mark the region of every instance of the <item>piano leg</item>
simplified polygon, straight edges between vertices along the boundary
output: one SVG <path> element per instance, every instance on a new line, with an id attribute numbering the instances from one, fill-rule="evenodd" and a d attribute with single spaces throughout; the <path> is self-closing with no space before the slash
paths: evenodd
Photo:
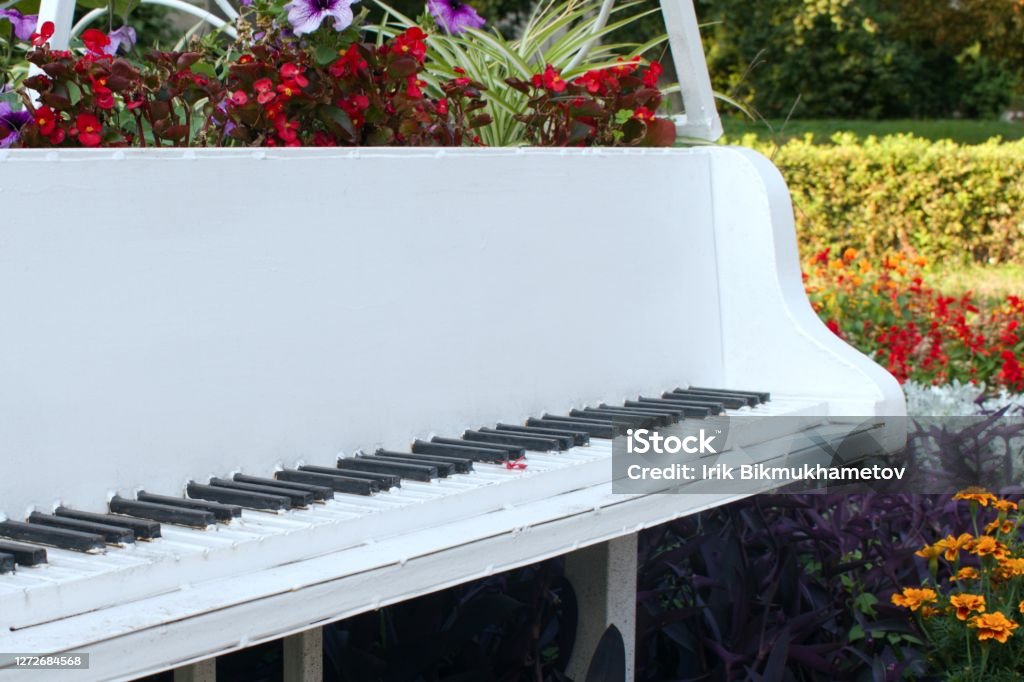
<path id="1" fill-rule="evenodd" d="M 283 682 L 323 682 L 323 645 L 322 628 L 316 627 L 311 629 L 285 637 L 283 641 Z"/>
<path id="2" fill-rule="evenodd" d="M 174 682 L 216 682 L 216 658 L 211 658 L 189 665 L 183 666 L 174 670 Z"/>
<path id="3" fill-rule="evenodd" d="M 575 551 L 566 556 L 565 574 L 573 587 L 578 605 L 578 619 L 576 640 L 566 673 L 573 680 L 584 680 L 598 642 L 609 625 L 615 625 L 623 636 L 626 655 L 626 682 L 634 679 L 636 630 L 637 555 L 637 534 L 633 533 Z"/>

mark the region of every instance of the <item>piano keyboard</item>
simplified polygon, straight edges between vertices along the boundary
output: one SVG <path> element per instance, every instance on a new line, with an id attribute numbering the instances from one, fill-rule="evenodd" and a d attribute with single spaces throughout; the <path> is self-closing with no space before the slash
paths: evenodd
<path id="1" fill-rule="evenodd" d="M 585 407 L 563 414 L 544 413 L 518 424 L 504 422 L 463 432 L 460 436 L 416 440 L 407 451 L 381 449 L 338 459 L 334 466 L 300 464 L 265 477 L 240 473 L 187 484 L 184 498 L 138 490 L 134 498 L 112 496 L 105 515 L 60 506 L 50 512 L 32 511 L 24 521 L 0 520 L 0 625 L 17 629 L 108 606 L 102 595 L 116 595 L 120 603 L 175 590 L 186 584 L 269 567 L 441 524 L 467 512 L 483 513 L 610 481 L 612 439 L 630 428 L 659 428 L 691 422 L 705 424 L 732 415 L 824 415 L 827 407 L 817 401 L 777 397 L 773 401 L 768 393 L 692 387 L 610 404 Z"/>

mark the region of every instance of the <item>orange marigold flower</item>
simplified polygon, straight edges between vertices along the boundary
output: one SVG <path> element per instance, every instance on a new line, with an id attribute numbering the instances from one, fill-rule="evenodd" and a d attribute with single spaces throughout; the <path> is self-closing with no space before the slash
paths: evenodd
<path id="1" fill-rule="evenodd" d="M 983 613 L 986 609 L 986 602 L 984 596 L 964 593 L 963 594 L 953 595 L 950 599 L 950 603 L 956 610 L 956 617 L 962 621 L 966 621 L 972 612 Z"/>
<path id="2" fill-rule="evenodd" d="M 843 253 L 843 259 L 848 262 L 853 261 L 858 255 L 858 250 L 849 246 Z"/>
<path id="3" fill-rule="evenodd" d="M 927 588 L 913 588 L 907 587 L 902 590 L 902 593 L 896 593 L 891 596 L 891 602 L 895 605 L 907 608 L 912 611 L 916 611 L 926 604 L 937 601 L 937 594 L 934 590 Z"/>
<path id="4" fill-rule="evenodd" d="M 964 567 L 958 570 L 957 575 L 950 577 L 950 582 L 957 581 L 967 581 L 978 580 L 980 576 L 979 572 L 974 567 Z"/>
<path id="5" fill-rule="evenodd" d="M 921 614 L 923 618 L 930 618 L 940 614 L 941 612 L 940 610 L 930 606 L 925 605 L 921 609 Z"/>
<path id="6" fill-rule="evenodd" d="M 1012 533 L 1016 524 L 1012 521 L 1008 519 L 1000 520 L 996 519 L 985 526 L 985 533 L 990 534 L 998 532 L 1004 534 L 1008 534 Z"/>
<path id="7" fill-rule="evenodd" d="M 951 562 L 956 560 L 958 553 L 961 549 L 969 550 L 975 540 L 972 535 L 968 533 L 963 533 L 955 538 L 950 535 L 936 543 L 936 547 L 941 547 L 945 553 L 944 555 L 946 560 Z"/>
<path id="8" fill-rule="evenodd" d="M 970 487 L 960 491 L 952 497 L 955 500 L 963 500 L 975 502 L 982 506 L 988 506 L 990 502 L 995 502 L 997 497 L 983 488 L 977 487 Z"/>
<path id="9" fill-rule="evenodd" d="M 1003 558 L 999 564 L 1000 571 L 1007 577 L 1014 577 L 1024 575 L 1024 558 Z"/>
<path id="10" fill-rule="evenodd" d="M 1008 548 L 1002 543 L 990 536 L 982 536 L 974 541 L 968 551 L 979 556 L 991 556 L 1000 560 L 1005 558 L 1008 554 Z"/>
<path id="11" fill-rule="evenodd" d="M 1015 511 L 1018 509 L 1017 503 L 1009 500 L 1002 499 L 998 499 L 992 502 L 992 506 L 997 510 L 1002 512 Z"/>
<path id="12" fill-rule="evenodd" d="M 939 557 L 943 553 L 944 547 L 940 546 L 940 542 L 932 545 L 926 545 L 915 553 L 915 555 L 930 561 Z"/>
<path id="13" fill-rule="evenodd" d="M 1024 601 L 1021 601 L 1018 607 L 1018 609 L 1023 615 L 1024 613 Z"/>
<path id="14" fill-rule="evenodd" d="M 970 626 L 977 629 L 979 642 L 992 639 L 1004 644 L 1019 626 L 1016 622 L 1009 619 L 999 611 L 976 616 L 970 620 Z"/>

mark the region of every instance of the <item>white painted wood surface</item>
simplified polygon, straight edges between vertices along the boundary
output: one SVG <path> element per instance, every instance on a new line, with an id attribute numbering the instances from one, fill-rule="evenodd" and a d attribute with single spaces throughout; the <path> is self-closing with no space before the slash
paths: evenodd
<path id="1" fill-rule="evenodd" d="M 274 153 L 242 151 L 10 151 L 0 154 L 0 185 L 10 200 L 0 235 L 0 315 L 7 331 L 0 338 L 1 457 L 18 476 L 0 478 L 0 510 L 14 517 L 58 503 L 101 510 L 112 492 L 129 495 L 137 488 L 178 495 L 187 480 L 239 471 L 266 475 L 276 464 L 331 460 L 336 453 L 383 446 L 403 447 L 414 438 L 630 396 L 677 384 L 755 386 L 783 393 L 820 395 L 843 414 L 901 412 L 903 399 L 894 380 L 828 332 L 814 316 L 801 289 L 788 196 L 770 165 L 748 152 L 708 147 L 690 150 L 290 150 Z"/>

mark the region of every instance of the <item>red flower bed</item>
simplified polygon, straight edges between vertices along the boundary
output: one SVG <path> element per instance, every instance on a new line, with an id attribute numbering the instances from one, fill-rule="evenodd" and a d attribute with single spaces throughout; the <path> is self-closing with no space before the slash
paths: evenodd
<path id="1" fill-rule="evenodd" d="M 1000 301 L 977 300 L 970 292 L 960 297 L 947 296 L 926 284 L 924 270 L 925 260 L 898 253 L 886 256 L 880 264 L 873 264 L 850 248 L 836 258 L 827 248 L 805 262 L 804 280 L 812 305 L 833 332 L 884 366 L 901 382 L 912 380 L 927 384 L 944 384 L 956 379 L 962 382 L 983 382 L 989 386 L 1004 386 L 1011 391 L 1024 392 L 1024 337 L 1021 328 L 1024 321 L 1024 299 L 1011 295 Z"/>

